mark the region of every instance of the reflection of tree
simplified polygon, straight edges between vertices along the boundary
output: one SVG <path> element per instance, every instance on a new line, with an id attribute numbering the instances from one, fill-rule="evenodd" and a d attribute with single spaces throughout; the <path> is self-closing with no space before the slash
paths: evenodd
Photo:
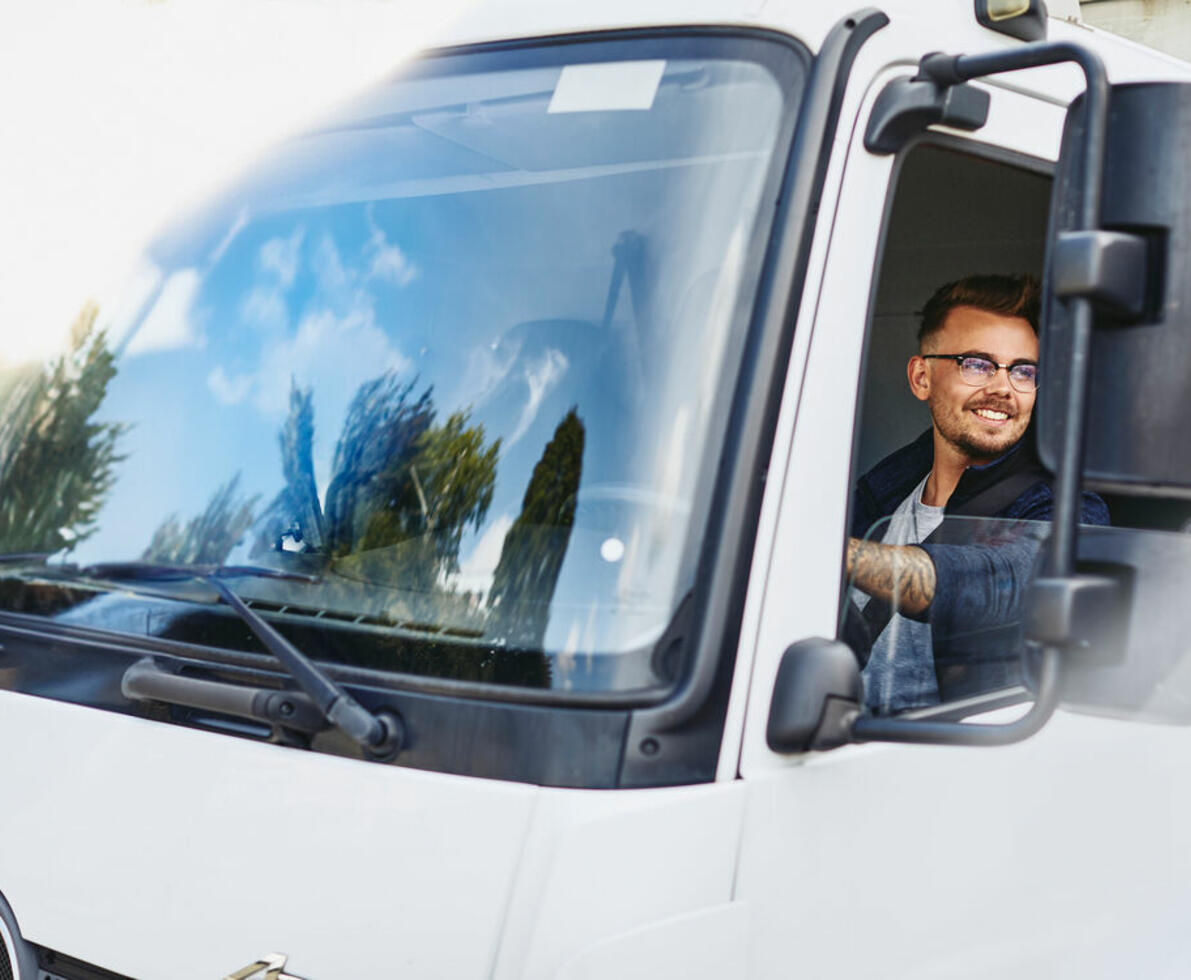
<path id="1" fill-rule="evenodd" d="M 391 371 L 360 386 L 349 407 L 333 457 L 332 472 L 321 508 L 313 467 L 312 391 L 292 388 L 289 415 L 279 435 L 285 485 L 256 526 L 255 558 L 281 547 L 285 539 L 304 546 L 329 573 L 319 585 L 319 602 L 337 614 L 324 621 L 333 624 L 348 610 L 362 622 L 391 624 L 399 630 L 351 650 L 356 662 L 373 667 L 484 682 L 540 687 L 550 685 L 550 668 L 542 653 L 502 648 L 498 655 L 484 639 L 493 613 L 470 594 L 453 592 L 446 578 L 457 569 L 463 533 L 481 525 L 492 501 L 501 440 L 486 441 L 484 426 L 470 423 L 470 411 L 459 411 L 437 424 L 432 389 L 417 393 L 417 381 L 401 382 Z M 573 411 L 560 427 L 526 501 L 545 501 L 561 493 L 557 507 L 542 503 L 556 525 L 570 527 L 584 431 Z M 562 552 L 554 559 L 539 553 L 536 591 L 549 601 Z M 561 468 L 563 472 L 552 490 L 544 472 Z M 313 636 L 303 646 L 314 648 Z"/>
<path id="2" fill-rule="evenodd" d="M 536 465 L 524 496 L 521 511 L 505 537 L 488 600 L 499 632 L 515 644 L 540 649 L 543 642 L 551 602 L 574 522 L 586 431 L 573 407 L 559 424 Z"/>
<path id="3" fill-rule="evenodd" d="M 93 421 L 116 369 L 102 332 L 95 332 L 96 306 L 88 304 L 71 327 L 68 351 L 47 367 L 15 382 L 6 394 L 0 414 L 0 551 L 54 552 L 72 548 L 94 532 L 97 515 L 115 479 L 114 467 L 122 458 L 117 452 L 117 443 L 126 426 L 116 423 L 102 423 Z"/>
<path id="4" fill-rule="evenodd" d="M 186 564 L 221 564 L 252 522 L 257 497 L 245 498 L 239 494 L 239 473 L 215 491 L 203 512 L 187 522 L 184 527 L 180 525 L 176 514 L 170 516 L 158 527 L 141 558 L 147 561 Z"/>
<path id="5" fill-rule="evenodd" d="M 253 557 L 274 549 L 283 536 L 288 535 L 307 549 L 320 550 L 323 545 L 323 519 L 313 467 L 313 440 L 314 432 L 312 394 L 310 389 L 301 389 L 291 382 L 289 414 L 279 434 L 279 441 L 285 485 L 261 518 L 257 530 L 257 539 L 252 552 Z"/>
<path id="6" fill-rule="evenodd" d="M 411 401 L 415 381 L 403 384 L 390 372 L 362 385 L 352 400 L 334 453 L 333 474 L 327 489 L 325 512 L 327 550 L 335 556 L 357 551 L 377 508 L 397 508 L 399 497 L 385 491 L 400 490 L 393 486 L 395 476 L 408 469 L 418 439 L 430 426 L 435 414 L 430 389 Z M 409 499 L 400 501 L 409 506 Z"/>
<path id="7" fill-rule="evenodd" d="M 469 426 L 469 412 L 455 412 L 442 425 L 435 425 L 431 388 L 413 399 L 414 381 L 403 385 L 390 373 L 362 386 L 350 407 L 335 454 L 334 473 L 328 488 L 325 511 L 326 547 L 333 557 L 374 552 L 388 567 L 387 579 L 404 588 L 431 592 L 444 575 L 457 570 L 459 549 L 465 528 L 481 524 L 492 499 L 500 439 L 486 445 L 483 425 Z"/>

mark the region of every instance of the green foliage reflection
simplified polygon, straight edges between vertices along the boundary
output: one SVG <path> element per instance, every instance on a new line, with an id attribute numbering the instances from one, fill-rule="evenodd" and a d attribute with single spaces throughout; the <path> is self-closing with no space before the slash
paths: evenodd
<path id="1" fill-rule="evenodd" d="M 215 491 L 203 512 L 187 522 L 185 526 L 180 525 L 176 514 L 170 516 L 158 527 L 142 556 L 143 560 L 175 564 L 222 564 L 232 548 L 252 523 L 257 497 L 244 498 L 238 493 L 239 478 L 239 473 Z"/>
<path id="2" fill-rule="evenodd" d="M 116 447 L 126 426 L 93 420 L 116 370 L 103 333 L 95 330 L 96 306 L 88 303 L 72 326 L 67 351 L 44 369 L 30 369 L 1 381 L 4 410 L 0 417 L 0 551 L 7 553 L 25 551 L 50 553 L 72 549 L 96 530 L 96 518 L 115 480 L 115 468 L 122 458 Z"/>

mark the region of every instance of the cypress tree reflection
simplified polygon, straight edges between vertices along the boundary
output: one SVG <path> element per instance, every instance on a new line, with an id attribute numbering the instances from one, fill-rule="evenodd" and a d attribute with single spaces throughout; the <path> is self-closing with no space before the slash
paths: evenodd
<path id="1" fill-rule="evenodd" d="M 512 645 L 541 649 L 549 617 L 550 605 L 573 527 L 584 452 L 585 428 L 573 406 L 556 428 L 534 469 L 523 499 L 521 511 L 506 535 L 488 599 L 492 614 L 493 631 L 502 636 Z"/>

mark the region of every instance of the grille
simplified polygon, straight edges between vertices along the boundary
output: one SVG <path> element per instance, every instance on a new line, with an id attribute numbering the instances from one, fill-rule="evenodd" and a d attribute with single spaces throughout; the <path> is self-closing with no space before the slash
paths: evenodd
<path id="1" fill-rule="evenodd" d="M 14 980 L 15 970 L 9 956 L 6 944 L 0 938 L 0 980 Z"/>

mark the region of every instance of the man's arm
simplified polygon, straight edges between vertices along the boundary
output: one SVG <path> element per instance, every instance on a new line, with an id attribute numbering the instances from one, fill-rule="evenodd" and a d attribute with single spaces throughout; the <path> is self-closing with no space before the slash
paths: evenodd
<path id="1" fill-rule="evenodd" d="M 846 570 L 852 584 L 875 598 L 885 601 L 903 614 L 920 615 L 926 611 L 934 598 L 937 580 L 935 566 L 930 556 L 922 549 L 913 545 L 896 546 L 849 537 L 846 556 Z"/>

